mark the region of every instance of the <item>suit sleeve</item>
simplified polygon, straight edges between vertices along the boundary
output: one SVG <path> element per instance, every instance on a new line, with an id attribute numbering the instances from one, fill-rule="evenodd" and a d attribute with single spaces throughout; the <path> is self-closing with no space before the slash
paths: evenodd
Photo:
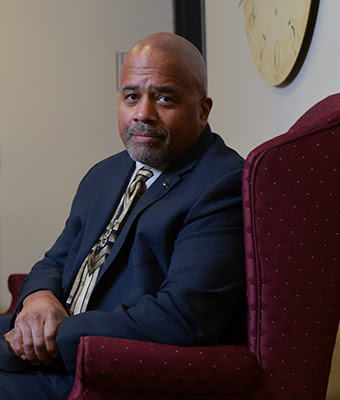
<path id="1" fill-rule="evenodd" d="M 92 168 L 85 176 L 80 183 L 76 194 L 73 200 L 71 210 L 63 231 L 49 251 L 47 251 L 43 259 L 36 263 L 26 278 L 20 291 L 16 310 L 13 315 L 12 326 L 14 326 L 15 318 L 25 297 L 34 292 L 41 290 L 50 290 L 61 302 L 62 296 L 62 282 L 64 271 L 64 267 L 67 259 L 72 253 L 78 251 L 78 243 L 81 239 L 82 225 L 88 211 L 87 203 L 91 204 L 95 192 L 90 190 L 92 185 L 83 183 L 88 181 L 92 182 L 94 178 L 91 177 Z"/>
<path id="2" fill-rule="evenodd" d="M 182 227 L 176 238 L 167 277 L 163 282 L 156 296 L 143 295 L 133 307 L 120 305 L 110 312 L 98 311 L 90 311 L 64 319 L 60 325 L 57 337 L 58 346 L 65 365 L 70 370 L 75 368 L 77 348 L 81 336 L 109 336 L 188 346 L 222 343 L 229 335 L 224 333 L 232 330 L 235 317 L 238 313 L 245 317 L 240 310 L 245 305 L 245 280 L 241 186 L 241 168 L 221 177 L 204 190 L 186 214 Z"/>

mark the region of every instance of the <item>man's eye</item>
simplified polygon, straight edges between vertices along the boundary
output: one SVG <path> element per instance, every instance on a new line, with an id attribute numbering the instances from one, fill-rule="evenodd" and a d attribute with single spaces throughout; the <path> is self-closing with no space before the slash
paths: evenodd
<path id="1" fill-rule="evenodd" d="M 168 104 L 173 103 L 174 101 L 170 96 L 162 95 L 164 96 L 159 96 L 158 99 L 161 103 Z"/>
<path id="2" fill-rule="evenodd" d="M 135 101 L 139 98 L 138 97 L 136 94 L 132 93 L 131 94 L 127 94 L 125 97 L 125 100 L 128 101 Z"/>

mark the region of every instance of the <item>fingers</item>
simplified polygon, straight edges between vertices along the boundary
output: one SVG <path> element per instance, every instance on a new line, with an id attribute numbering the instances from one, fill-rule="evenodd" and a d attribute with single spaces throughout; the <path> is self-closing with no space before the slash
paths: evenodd
<path id="1" fill-rule="evenodd" d="M 39 328 L 35 328 L 28 324 L 22 322 L 5 335 L 4 335 L 8 343 L 9 349 L 12 353 L 18 355 L 18 356 L 36 366 L 42 363 L 43 364 L 48 365 L 58 356 L 59 352 L 56 342 L 56 333 L 53 324 L 46 323 Z"/>
<path id="2" fill-rule="evenodd" d="M 66 311 L 61 304 L 51 292 L 45 291 L 39 291 L 33 293 L 25 298 L 23 302 L 23 307 L 16 320 L 15 327 L 13 331 L 13 348 L 16 353 L 34 365 L 51 363 L 54 358 L 58 356 L 59 352 L 56 341 L 57 330 L 63 318 L 68 316 Z"/>
<path id="3" fill-rule="evenodd" d="M 20 321 L 13 330 L 13 349 L 16 354 L 33 365 L 46 364 L 50 364 L 55 357 L 59 354 L 56 342 L 56 330 L 55 325 L 42 322 L 44 321 L 32 319 L 28 322 L 24 321 Z"/>
<path id="4" fill-rule="evenodd" d="M 13 340 L 14 329 L 12 329 L 12 330 L 5 334 L 4 335 L 5 338 L 8 344 L 9 350 L 12 354 L 16 354 L 15 350 L 14 349 L 14 338 Z"/>
<path id="5" fill-rule="evenodd" d="M 5 335 L 5 337 L 8 343 L 10 351 L 14 354 L 15 354 L 25 359 L 24 354 L 24 352 L 21 329 L 13 328 L 12 330 Z"/>
<path id="6" fill-rule="evenodd" d="M 41 363 L 45 364 L 49 364 L 52 360 L 52 359 L 46 347 L 43 326 L 34 327 L 27 325 L 26 324 L 25 329 L 22 333 L 22 337 L 24 354 L 23 356 L 33 365 L 38 365 Z"/>
<path id="7" fill-rule="evenodd" d="M 50 322 L 51 321 L 46 321 L 45 325 L 44 326 L 44 339 L 47 353 L 48 353 L 51 358 L 52 359 L 56 358 L 59 354 L 59 350 L 57 346 L 56 339 L 56 334 L 57 332 L 55 324 Z"/>

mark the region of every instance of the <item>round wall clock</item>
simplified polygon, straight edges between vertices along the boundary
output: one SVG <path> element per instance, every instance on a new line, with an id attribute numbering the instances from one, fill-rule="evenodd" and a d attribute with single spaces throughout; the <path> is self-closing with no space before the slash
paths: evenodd
<path id="1" fill-rule="evenodd" d="M 311 18 L 311 4 L 316 0 L 243 0 L 243 6 L 244 20 L 248 42 L 252 57 L 258 72 L 265 82 L 274 86 L 279 86 L 287 79 L 296 63 L 304 41 L 308 23 Z"/>

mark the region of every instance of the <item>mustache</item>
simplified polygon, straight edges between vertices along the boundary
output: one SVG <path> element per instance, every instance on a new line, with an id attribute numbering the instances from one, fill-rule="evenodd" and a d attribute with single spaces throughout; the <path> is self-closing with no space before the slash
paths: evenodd
<path id="1" fill-rule="evenodd" d="M 138 122 L 140 123 L 136 123 L 133 127 L 129 126 L 126 130 L 126 134 L 129 139 L 134 133 L 138 132 L 143 132 L 151 134 L 153 136 L 162 138 L 166 138 L 169 134 L 167 129 L 163 128 L 158 128 L 142 123 Z"/>

